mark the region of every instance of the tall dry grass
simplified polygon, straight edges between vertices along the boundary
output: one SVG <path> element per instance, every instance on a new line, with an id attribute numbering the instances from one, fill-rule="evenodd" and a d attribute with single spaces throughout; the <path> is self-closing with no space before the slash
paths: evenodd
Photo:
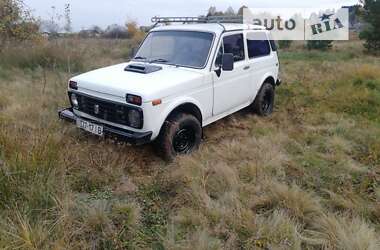
<path id="1" fill-rule="evenodd" d="M 332 52 L 307 52 L 297 45 L 281 53 L 282 75 L 286 83 L 277 89 L 277 100 L 274 115 L 268 118 L 259 118 L 246 109 L 206 128 L 204 141 L 199 151 L 190 156 L 182 157 L 168 165 L 155 156 L 151 146 L 133 147 L 109 140 L 104 141 L 81 132 L 71 125 L 58 121 L 56 112 L 58 108 L 68 104 L 66 96 L 66 80 L 73 74 L 125 60 L 130 41 L 88 40 L 57 40 L 32 49 L 20 47 L 7 50 L 0 66 L 0 248 L 11 249 L 283 249 L 379 249 L 380 228 L 380 143 L 380 90 L 379 59 L 363 54 L 357 42 L 336 44 Z M 44 64 L 46 56 L 53 63 Z M 68 66 L 67 54 L 71 58 Z"/>

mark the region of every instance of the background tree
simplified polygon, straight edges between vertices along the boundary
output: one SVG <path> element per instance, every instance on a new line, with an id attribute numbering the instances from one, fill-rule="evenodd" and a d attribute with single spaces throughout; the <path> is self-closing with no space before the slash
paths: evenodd
<path id="1" fill-rule="evenodd" d="M 365 30 L 360 33 L 360 38 L 366 40 L 364 45 L 367 50 L 372 53 L 376 54 L 380 54 L 380 0 L 362 0 L 363 6 L 363 16 L 364 20 L 368 23 L 368 25 Z"/>
<path id="2" fill-rule="evenodd" d="M 128 31 L 126 27 L 116 24 L 111 24 L 113 25 L 109 25 L 104 32 L 104 36 L 105 38 L 116 39 L 124 39 L 128 38 Z"/>
<path id="3" fill-rule="evenodd" d="M 132 43 L 133 48 L 134 47 L 137 47 L 139 44 L 144 38 L 146 33 L 141 30 L 138 25 L 137 22 L 133 21 L 129 21 L 126 25 L 127 26 L 128 38 L 130 38 Z"/>
<path id="4" fill-rule="evenodd" d="M 136 22 L 134 21 L 130 21 L 126 23 L 127 30 L 129 38 L 132 38 L 140 31 Z"/>
<path id="5" fill-rule="evenodd" d="M 211 6 L 208 11 L 208 12 L 207 16 L 222 16 L 225 14 L 221 11 L 218 11 L 215 6 Z"/>
<path id="6" fill-rule="evenodd" d="M 71 15 L 71 11 L 70 4 L 65 4 L 64 13 L 64 17 L 65 21 L 64 28 L 65 32 L 70 33 L 72 32 L 72 26 Z"/>
<path id="7" fill-rule="evenodd" d="M 21 0 L 0 0 L 0 52 L 5 47 L 6 42 L 14 40 L 18 41 L 22 41 L 30 39 L 36 39 L 39 35 L 38 31 L 39 27 L 35 19 L 31 16 L 30 12 L 26 8 Z"/>
<path id="8" fill-rule="evenodd" d="M 233 16 L 237 15 L 242 16 L 244 11 L 244 9 L 248 8 L 247 6 L 243 5 L 243 6 L 239 8 L 238 12 L 235 12 L 235 11 L 231 6 L 227 8 L 228 9 L 224 12 L 222 11 L 218 11 L 216 7 L 215 6 L 211 6 L 208 11 L 207 16 Z"/>
<path id="9" fill-rule="evenodd" d="M 228 7 L 226 11 L 225 10 L 224 15 L 229 16 L 234 16 L 235 14 L 235 13 L 234 9 L 230 6 L 231 7 Z"/>
<path id="10" fill-rule="evenodd" d="M 103 33 L 103 32 L 102 28 L 96 25 L 93 26 L 89 29 L 93 30 L 94 33 L 99 34 L 99 35 Z"/>
<path id="11" fill-rule="evenodd" d="M 45 20 L 43 21 L 41 26 L 46 33 L 47 31 L 50 35 L 51 36 L 58 36 L 58 34 L 61 30 L 60 22 L 62 17 L 62 15 L 58 14 L 55 6 L 52 6 L 49 20 Z"/>
<path id="12" fill-rule="evenodd" d="M 217 10 L 215 6 L 211 6 L 208 11 L 207 17 L 208 16 L 214 16 L 216 14 Z"/>

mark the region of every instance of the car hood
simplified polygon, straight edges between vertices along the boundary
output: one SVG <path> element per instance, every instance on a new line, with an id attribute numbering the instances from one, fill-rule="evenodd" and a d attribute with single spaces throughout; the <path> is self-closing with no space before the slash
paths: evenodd
<path id="1" fill-rule="evenodd" d="M 198 84 L 202 84 L 203 78 L 203 74 L 201 71 L 197 72 L 196 70 L 168 65 L 155 64 L 157 66 L 162 67 L 162 69 L 146 74 L 137 72 L 125 71 L 126 67 L 131 64 L 136 64 L 135 62 L 131 63 L 124 63 L 91 71 L 77 76 L 70 80 L 78 82 L 78 90 L 89 91 L 125 98 L 126 93 L 142 96 L 144 102 L 150 101 L 157 98 L 163 98 L 198 86 Z"/>

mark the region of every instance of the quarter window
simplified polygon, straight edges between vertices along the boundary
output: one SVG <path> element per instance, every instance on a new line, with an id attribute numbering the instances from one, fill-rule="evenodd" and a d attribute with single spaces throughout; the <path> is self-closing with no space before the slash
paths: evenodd
<path id="1" fill-rule="evenodd" d="M 244 41 L 243 34 L 238 34 L 234 35 L 226 36 L 223 38 L 224 48 L 224 53 L 232 53 L 234 57 L 234 60 L 235 62 L 244 60 L 245 58 L 244 45 Z"/>
<path id="2" fill-rule="evenodd" d="M 266 37 L 265 33 L 251 33 L 247 35 L 247 40 L 248 54 L 250 59 L 253 58 L 265 56 L 269 55 L 271 52 L 271 48 L 268 40 Z"/>

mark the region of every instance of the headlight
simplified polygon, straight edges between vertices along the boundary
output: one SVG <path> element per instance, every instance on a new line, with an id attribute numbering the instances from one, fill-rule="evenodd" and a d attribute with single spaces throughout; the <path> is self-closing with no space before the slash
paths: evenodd
<path id="1" fill-rule="evenodd" d="M 71 97 L 71 102 L 74 108 L 77 109 L 79 106 L 79 104 L 76 94 L 72 93 L 70 99 Z"/>
<path id="2" fill-rule="evenodd" d="M 141 114 L 138 110 L 132 109 L 128 111 L 128 121 L 130 126 L 134 128 L 141 128 L 142 124 L 142 118 Z"/>
<path id="3" fill-rule="evenodd" d="M 128 95 L 127 93 L 126 98 L 127 103 L 128 103 L 140 106 L 142 105 L 142 98 L 140 96 L 129 94 Z"/>

